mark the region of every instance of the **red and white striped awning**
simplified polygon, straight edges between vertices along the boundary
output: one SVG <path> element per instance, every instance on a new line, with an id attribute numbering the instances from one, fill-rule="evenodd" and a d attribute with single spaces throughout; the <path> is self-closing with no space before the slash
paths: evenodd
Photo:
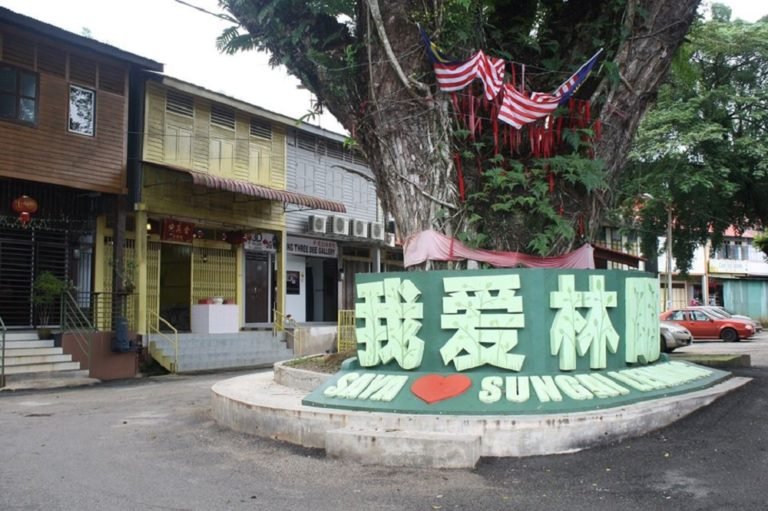
<path id="1" fill-rule="evenodd" d="M 207 188 L 232 192 L 262 199 L 303 206 L 312 209 L 320 209 L 340 213 L 346 213 L 346 206 L 342 203 L 299 193 L 276 189 L 240 180 L 222 177 L 163 164 L 159 166 L 188 174 L 192 177 L 193 184 Z"/>

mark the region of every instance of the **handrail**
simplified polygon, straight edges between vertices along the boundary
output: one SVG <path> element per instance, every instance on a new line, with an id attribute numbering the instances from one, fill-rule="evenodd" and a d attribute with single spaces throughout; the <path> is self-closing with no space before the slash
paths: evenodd
<path id="1" fill-rule="evenodd" d="M 357 345 L 355 310 L 353 309 L 339 309 L 337 315 L 337 350 L 339 353 L 355 349 Z"/>
<path id="2" fill-rule="evenodd" d="M 284 323 L 284 314 L 276 309 L 273 309 L 273 325 L 272 332 L 273 336 L 276 336 L 278 332 L 281 332 L 285 330 Z"/>
<path id="3" fill-rule="evenodd" d="M 5 357 L 6 339 L 6 335 L 7 329 L 4 322 L 0 316 L 0 336 L 2 343 L 2 348 L 0 354 L 0 387 L 5 387 L 6 384 L 5 379 Z"/>
<path id="4" fill-rule="evenodd" d="M 63 292 L 61 303 L 61 324 L 62 332 L 72 333 L 80 350 L 87 358 L 89 371 L 90 370 L 92 361 L 93 339 L 96 329 L 80 307 L 75 299 L 69 291 Z"/>
<path id="5" fill-rule="evenodd" d="M 174 359 L 171 372 L 176 373 L 180 370 L 179 363 L 179 351 L 178 330 L 170 323 L 153 310 L 147 309 L 147 311 L 151 316 L 164 324 L 172 330 L 174 336 L 172 337 L 160 331 L 159 327 L 156 328 L 152 326 L 154 322 L 147 321 L 147 345 L 151 347 L 151 340 L 150 338 L 153 330 L 159 335 L 167 340 L 174 347 Z"/>

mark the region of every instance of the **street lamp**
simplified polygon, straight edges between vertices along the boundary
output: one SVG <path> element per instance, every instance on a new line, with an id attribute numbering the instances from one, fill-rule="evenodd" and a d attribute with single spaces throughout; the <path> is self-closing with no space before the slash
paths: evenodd
<path id="1" fill-rule="evenodd" d="M 667 225 L 666 248 L 666 310 L 672 309 L 672 227 L 672 205 L 670 201 L 665 205 L 667 214 Z M 651 200 L 655 200 L 654 196 L 648 193 L 643 193 L 641 197 Z"/>

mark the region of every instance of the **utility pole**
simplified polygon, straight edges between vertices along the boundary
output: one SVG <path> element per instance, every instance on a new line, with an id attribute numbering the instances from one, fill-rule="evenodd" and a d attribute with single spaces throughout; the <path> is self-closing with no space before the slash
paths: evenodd
<path id="1" fill-rule="evenodd" d="M 666 264 L 667 279 L 666 290 L 666 309 L 668 310 L 672 308 L 672 207 L 671 203 L 667 203 L 667 231 Z"/>

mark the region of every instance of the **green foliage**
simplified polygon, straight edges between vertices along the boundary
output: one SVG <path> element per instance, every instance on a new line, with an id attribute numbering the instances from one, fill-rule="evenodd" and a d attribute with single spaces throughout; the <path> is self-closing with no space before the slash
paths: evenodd
<path id="1" fill-rule="evenodd" d="M 623 184 L 627 209 L 637 208 L 636 196 L 646 192 L 655 198 L 644 203 L 627 218 L 640 217 L 643 244 L 649 257 L 657 254 L 657 237 L 665 234 L 668 206 L 673 212 L 673 253 L 679 268 L 689 267 L 696 246 L 710 239 L 716 247 L 722 240 L 722 233 L 730 224 L 741 228 L 762 226 L 768 217 L 768 117 L 764 108 L 768 101 L 768 23 L 730 22 L 730 9 L 715 5 L 713 21 L 698 24 L 674 61 L 669 83 L 660 89 L 657 105 L 644 119 L 633 147 L 629 169 L 632 178 Z"/>
<path id="2" fill-rule="evenodd" d="M 38 318 L 41 325 L 49 325 L 51 316 L 63 293 L 69 289 L 67 283 L 50 272 L 44 271 L 35 278 L 33 285 L 33 293 L 32 302 L 36 306 L 38 313 Z"/>
<path id="3" fill-rule="evenodd" d="M 768 233 L 763 232 L 756 235 L 753 240 L 753 245 L 765 254 L 765 257 L 768 258 Z"/>
<path id="4" fill-rule="evenodd" d="M 485 171 L 481 178 L 481 191 L 468 196 L 467 205 L 471 223 L 482 223 L 483 236 L 464 237 L 476 246 L 530 252 L 540 255 L 552 255 L 562 244 L 574 244 L 577 233 L 577 220 L 565 214 L 566 206 L 571 210 L 574 190 L 591 191 L 603 184 L 604 175 L 601 163 L 574 153 L 551 158 L 531 160 L 528 166 L 517 160 L 508 160 L 497 154 L 497 165 Z M 524 246 L 508 245 L 508 230 L 526 232 L 521 238 L 531 240 Z"/>

